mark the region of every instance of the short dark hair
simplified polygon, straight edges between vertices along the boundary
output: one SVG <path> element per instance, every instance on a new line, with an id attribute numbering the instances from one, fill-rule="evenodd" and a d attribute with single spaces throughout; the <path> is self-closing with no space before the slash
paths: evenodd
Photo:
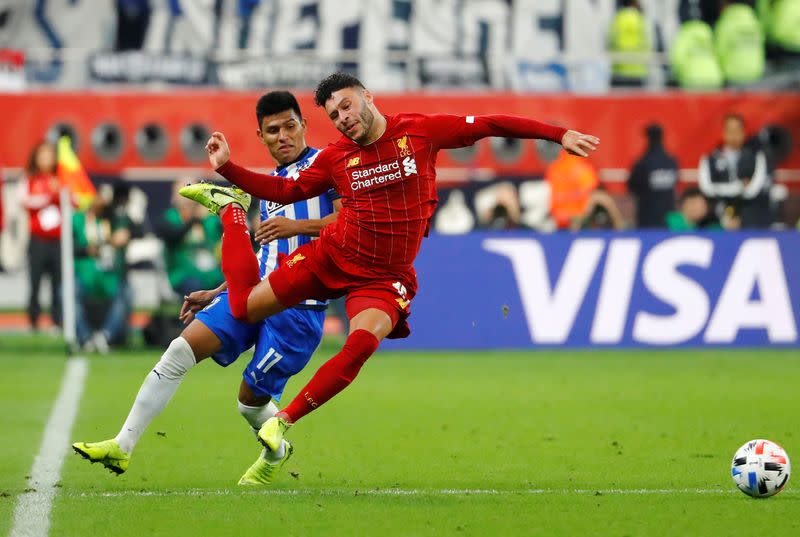
<path id="1" fill-rule="evenodd" d="M 356 87 L 364 89 L 364 86 L 359 79 L 349 73 L 341 72 L 336 72 L 323 79 L 318 85 L 315 92 L 315 102 L 317 106 L 323 107 L 332 94 L 337 91 L 346 88 Z"/>
<path id="2" fill-rule="evenodd" d="M 291 92 L 285 91 L 272 91 L 261 96 L 256 105 L 256 115 L 259 128 L 261 127 L 264 117 L 276 114 L 288 110 L 292 110 L 296 112 L 298 118 L 302 119 L 300 107 L 295 97 Z"/>
<path id="3" fill-rule="evenodd" d="M 701 190 L 697 187 L 687 187 L 681 194 L 679 200 L 679 206 L 682 206 L 685 201 L 691 198 L 697 197 L 701 197 L 705 199 L 705 197 Z"/>

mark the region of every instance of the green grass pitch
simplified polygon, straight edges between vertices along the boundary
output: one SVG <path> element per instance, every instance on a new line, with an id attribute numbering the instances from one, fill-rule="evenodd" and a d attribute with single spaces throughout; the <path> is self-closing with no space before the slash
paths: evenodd
<path id="1" fill-rule="evenodd" d="M 51 515 L 50 535 L 179 536 L 261 535 L 291 536 L 426 535 L 659 536 L 723 536 L 757 532 L 775 536 L 800 535 L 800 486 L 790 480 L 786 490 L 770 500 L 752 500 L 736 490 L 729 475 L 732 453 L 747 440 L 763 436 L 783 444 L 790 456 L 800 457 L 798 385 L 800 357 L 796 351 L 600 351 L 410 353 L 381 352 L 372 358 L 351 388 L 298 424 L 290 433 L 296 453 L 272 489 L 241 489 L 235 483 L 260 450 L 236 408 L 236 394 L 244 359 L 225 370 L 208 361 L 191 371 L 170 406 L 151 426 L 136 449 L 128 472 L 118 478 L 70 453 L 64 464 Z M 22 493 L 64 370 L 64 359 L 54 346 L 31 345 L 23 349 L 0 348 L 2 451 L 0 462 L 0 536 L 8 533 L 17 496 Z M 155 349 L 90 358 L 89 371 L 72 439 L 93 441 L 115 436 L 141 382 L 160 355 Z M 291 397 L 336 347 L 328 343 L 317 353 L 307 370 L 289 383 L 286 397 Z"/>

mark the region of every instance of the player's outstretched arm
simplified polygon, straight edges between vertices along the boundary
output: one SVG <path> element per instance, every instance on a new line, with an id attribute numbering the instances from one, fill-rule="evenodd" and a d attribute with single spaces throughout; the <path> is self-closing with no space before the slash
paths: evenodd
<path id="1" fill-rule="evenodd" d="M 499 114 L 476 116 L 462 116 L 443 114 L 426 116 L 429 134 L 439 148 L 454 148 L 468 146 L 483 138 L 492 136 L 528 139 L 545 139 L 562 145 L 568 152 L 585 157 L 591 152 L 595 151 L 600 141 L 597 137 L 530 119 L 517 116 Z"/>
<path id="2" fill-rule="evenodd" d="M 331 188 L 330 174 L 325 169 L 324 159 L 318 157 L 312 166 L 300 173 L 300 177 L 295 181 L 290 181 L 274 176 L 253 172 L 235 164 L 230 159 L 230 150 L 227 142 L 223 134 L 219 132 L 214 132 L 206 145 L 210 163 L 220 175 L 249 194 L 265 200 L 286 204 L 308 199 L 319 195 Z"/>

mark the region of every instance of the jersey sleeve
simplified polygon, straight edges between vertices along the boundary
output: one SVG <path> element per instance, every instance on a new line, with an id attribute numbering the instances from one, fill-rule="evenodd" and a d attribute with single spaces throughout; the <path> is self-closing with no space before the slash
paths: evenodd
<path id="1" fill-rule="evenodd" d="M 444 114 L 432 114 L 423 116 L 422 123 L 428 135 L 435 146 L 442 149 L 463 147 L 471 145 L 480 139 L 492 136 L 516 138 L 532 138 L 549 140 L 559 144 L 567 130 L 562 128 L 519 116 L 503 115 L 464 116 Z"/>
<path id="2" fill-rule="evenodd" d="M 280 177 L 253 172 L 235 164 L 230 160 L 215 170 L 223 177 L 249 194 L 268 201 L 287 204 L 312 198 L 321 195 L 334 187 L 331 177 L 331 167 L 324 150 L 307 169 L 298 172 L 299 176 L 294 182 Z"/>
<path id="3" fill-rule="evenodd" d="M 342 198 L 341 197 L 341 196 L 335 189 L 331 188 L 325 194 L 328 200 L 332 202 Z"/>

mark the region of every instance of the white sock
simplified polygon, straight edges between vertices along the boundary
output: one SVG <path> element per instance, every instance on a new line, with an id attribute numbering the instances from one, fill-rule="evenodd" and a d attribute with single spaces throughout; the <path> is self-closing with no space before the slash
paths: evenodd
<path id="1" fill-rule="evenodd" d="M 267 420 L 275 415 L 279 410 L 272 400 L 266 405 L 259 407 L 248 406 L 237 400 L 239 412 L 249 424 L 251 428 L 256 435 L 261 427 Z M 271 462 L 276 462 L 282 459 L 285 455 L 286 441 L 284 440 L 278 450 L 274 452 L 264 449 L 261 457 Z"/>
<path id="2" fill-rule="evenodd" d="M 131 453 L 140 437 L 151 422 L 166 406 L 172 398 L 185 374 L 196 363 L 193 351 L 185 339 L 179 337 L 173 340 L 159 361 L 145 379 L 137 395 L 130 412 L 120 432 L 115 438 L 123 452 Z"/>

